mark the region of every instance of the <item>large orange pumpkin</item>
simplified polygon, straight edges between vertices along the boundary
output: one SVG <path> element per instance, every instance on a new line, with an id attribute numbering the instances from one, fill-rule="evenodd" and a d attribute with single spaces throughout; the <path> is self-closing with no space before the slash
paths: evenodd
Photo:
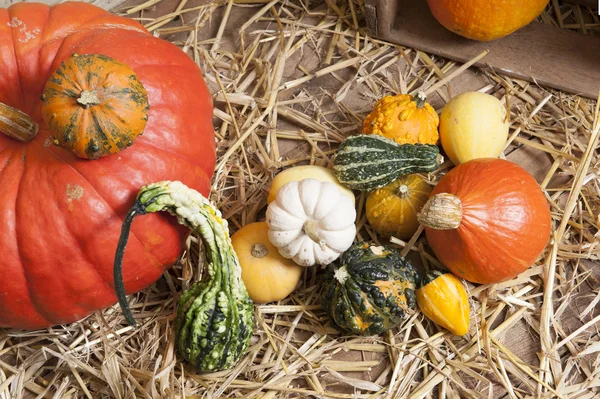
<path id="1" fill-rule="evenodd" d="M 551 220 L 549 205 L 539 185 L 529 173 L 514 163 L 502 159 L 480 158 L 459 165 L 442 178 L 432 192 L 419 217 L 420 222 L 424 225 L 428 242 L 439 260 L 456 275 L 472 282 L 486 284 L 499 282 L 515 277 L 533 264 L 547 245 L 550 236 Z"/>
<path id="2" fill-rule="evenodd" d="M 0 326 L 31 329 L 75 321 L 116 302 L 113 286 L 113 260 L 123 218 L 140 188 L 147 183 L 165 180 L 179 180 L 204 194 L 208 194 L 215 161 L 214 133 L 211 121 L 213 109 L 211 97 L 198 66 L 176 46 L 154 37 L 135 21 L 115 16 L 97 7 L 79 1 L 52 6 L 35 3 L 18 3 L 0 12 L 0 122 L 0 150 L 0 254 Z M 178 226 L 175 219 L 153 214 L 134 222 L 132 229 L 133 236 L 125 256 L 124 280 L 127 293 L 139 291 L 158 279 L 180 254 L 188 229 Z M 73 54 L 100 56 L 84 58 L 89 65 L 81 65 L 50 83 L 49 78 L 62 66 L 73 67 Z M 135 74 L 135 79 L 119 80 L 115 74 L 106 80 L 106 72 L 130 71 Z M 52 133 L 42 117 L 43 106 L 51 126 Z M 79 147 L 66 144 L 82 139 Z M 144 88 L 136 91 L 131 88 L 139 84 Z M 62 97 L 48 94 L 62 92 Z M 148 101 L 144 106 L 144 91 Z M 108 152 L 98 153 L 101 147 Z"/>
<path id="3" fill-rule="evenodd" d="M 488 41 L 500 38 L 508 35 L 532 22 L 544 9 L 550 0 L 427 0 L 428 5 L 436 19 L 447 29 L 464 37 L 480 41 Z"/>

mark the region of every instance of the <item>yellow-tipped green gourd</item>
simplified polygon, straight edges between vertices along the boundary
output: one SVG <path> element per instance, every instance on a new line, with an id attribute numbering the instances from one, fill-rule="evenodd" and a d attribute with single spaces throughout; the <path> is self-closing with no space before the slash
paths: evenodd
<path id="1" fill-rule="evenodd" d="M 464 336 L 469 330 L 469 322 L 470 308 L 467 293 L 460 279 L 450 273 L 437 271 L 430 271 L 422 280 L 421 284 L 416 291 L 416 295 L 417 303 L 422 313 L 429 319 L 438 325 L 448 330 L 458 336 Z"/>

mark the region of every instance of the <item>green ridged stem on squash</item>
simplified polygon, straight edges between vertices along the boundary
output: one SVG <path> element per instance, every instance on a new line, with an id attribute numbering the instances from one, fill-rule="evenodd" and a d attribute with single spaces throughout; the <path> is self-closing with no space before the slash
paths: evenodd
<path id="1" fill-rule="evenodd" d="M 253 303 L 248 294 L 241 278 L 241 270 L 238 258 L 234 251 L 228 231 L 227 221 L 222 218 L 220 212 L 210 204 L 208 200 L 196 191 L 178 182 L 164 181 L 147 185 L 141 189 L 133 206 L 125 219 L 115 258 L 114 278 L 115 286 L 121 307 L 128 322 L 135 326 L 135 321 L 128 306 L 122 281 L 122 261 L 131 223 L 135 216 L 153 212 L 166 211 L 175 216 L 180 224 L 188 226 L 203 240 L 202 255 L 207 269 L 202 280 L 195 283 L 183 293 L 180 299 L 176 321 L 176 347 L 179 354 L 190 363 L 195 365 L 198 372 L 211 372 L 231 368 L 237 363 L 248 347 L 252 333 L 254 320 L 253 311 Z"/>
<path id="2" fill-rule="evenodd" d="M 351 189 L 363 191 L 370 191 L 384 186 L 391 183 L 399 177 L 416 173 L 431 172 L 436 170 L 444 158 L 440 155 L 438 146 L 427 144 L 399 144 L 394 141 L 378 135 L 358 135 L 346 138 L 339 147 L 333 161 L 333 170 L 337 177 L 339 182 Z"/>
<path id="3" fill-rule="evenodd" d="M 415 291 L 418 276 L 415 269 L 410 262 L 403 258 L 395 248 L 387 246 L 377 246 L 371 243 L 357 243 L 352 246 L 334 263 L 327 267 L 324 278 L 324 292 L 322 304 L 327 313 L 339 328 L 352 334 L 365 335 L 375 335 L 395 327 L 407 316 L 414 312 L 416 305 Z"/>

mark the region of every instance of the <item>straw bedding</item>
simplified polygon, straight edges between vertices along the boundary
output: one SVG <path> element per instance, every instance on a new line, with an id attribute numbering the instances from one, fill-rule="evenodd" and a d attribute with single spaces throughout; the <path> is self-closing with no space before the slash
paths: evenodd
<path id="1" fill-rule="evenodd" d="M 129 298 L 140 326 L 131 329 L 115 306 L 77 323 L 33 332 L 0 330 L 0 398 L 265 398 L 600 398 L 599 279 L 600 154 L 597 149 L 600 124 L 598 102 L 548 89 L 416 51 L 369 38 L 365 33 L 361 0 L 328 0 L 322 4 L 302 1 L 237 0 L 221 3 L 151 1 L 126 5 L 114 11 L 141 20 L 153 33 L 180 46 L 201 66 L 214 95 L 218 159 L 211 198 L 229 220 L 232 231 L 264 217 L 269 182 L 280 169 L 299 164 L 328 165 L 338 143 L 346 136 L 360 132 L 362 120 L 377 99 L 386 94 L 424 90 L 438 112 L 451 97 L 466 90 L 477 90 L 495 95 L 510 107 L 511 134 L 503 156 L 520 164 L 533 174 L 544 189 L 551 206 L 554 227 L 552 241 L 534 266 L 514 280 L 491 286 L 468 285 L 472 310 L 470 335 L 457 339 L 416 313 L 397 328 L 381 336 L 359 337 L 338 334 L 321 308 L 317 268 L 307 268 L 299 288 L 283 302 L 256 306 L 256 329 L 249 352 L 233 370 L 199 376 L 174 354 L 173 322 L 178 296 L 198 275 L 198 247 L 194 236 L 180 262 L 150 288 Z M 586 34 L 598 34 L 600 25 L 597 15 L 585 8 L 552 1 L 539 20 Z M 429 250 L 420 230 L 409 242 L 392 239 L 414 263 L 421 264 Z M 363 195 L 357 198 L 359 240 L 380 240 L 365 221 Z M 448 161 L 428 178 L 434 183 L 452 166 Z"/>

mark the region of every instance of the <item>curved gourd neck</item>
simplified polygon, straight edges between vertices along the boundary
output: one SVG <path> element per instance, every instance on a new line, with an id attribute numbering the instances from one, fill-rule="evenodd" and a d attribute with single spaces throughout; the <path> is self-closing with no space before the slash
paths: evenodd
<path id="1" fill-rule="evenodd" d="M 201 288 L 206 291 L 206 295 L 214 294 L 224 286 L 228 291 L 236 289 L 242 284 L 237 257 L 234 252 L 228 236 L 226 222 L 219 217 L 215 215 L 215 211 L 208 202 L 188 201 L 193 203 L 182 204 L 176 192 L 175 195 L 166 188 L 155 183 L 155 189 L 150 184 L 142 196 L 138 194 L 138 198 L 126 216 L 122 226 L 121 233 L 117 246 L 113 270 L 115 290 L 120 306 L 127 321 L 130 325 L 135 326 L 136 322 L 131 312 L 126 296 L 122 273 L 122 266 L 124 254 L 133 221 L 136 216 L 159 211 L 167 211 L 173 215 L 177 215 L 179 223 L 187 226 L 197 233 L 202 242 L 201 247 L 201 253 L 203 261 L 200 265 L 204 265 L 206 269 L 203 275 Z M 195 299 L 195 289 L 190 289 L 182 295 L 182 302 Z"/>

